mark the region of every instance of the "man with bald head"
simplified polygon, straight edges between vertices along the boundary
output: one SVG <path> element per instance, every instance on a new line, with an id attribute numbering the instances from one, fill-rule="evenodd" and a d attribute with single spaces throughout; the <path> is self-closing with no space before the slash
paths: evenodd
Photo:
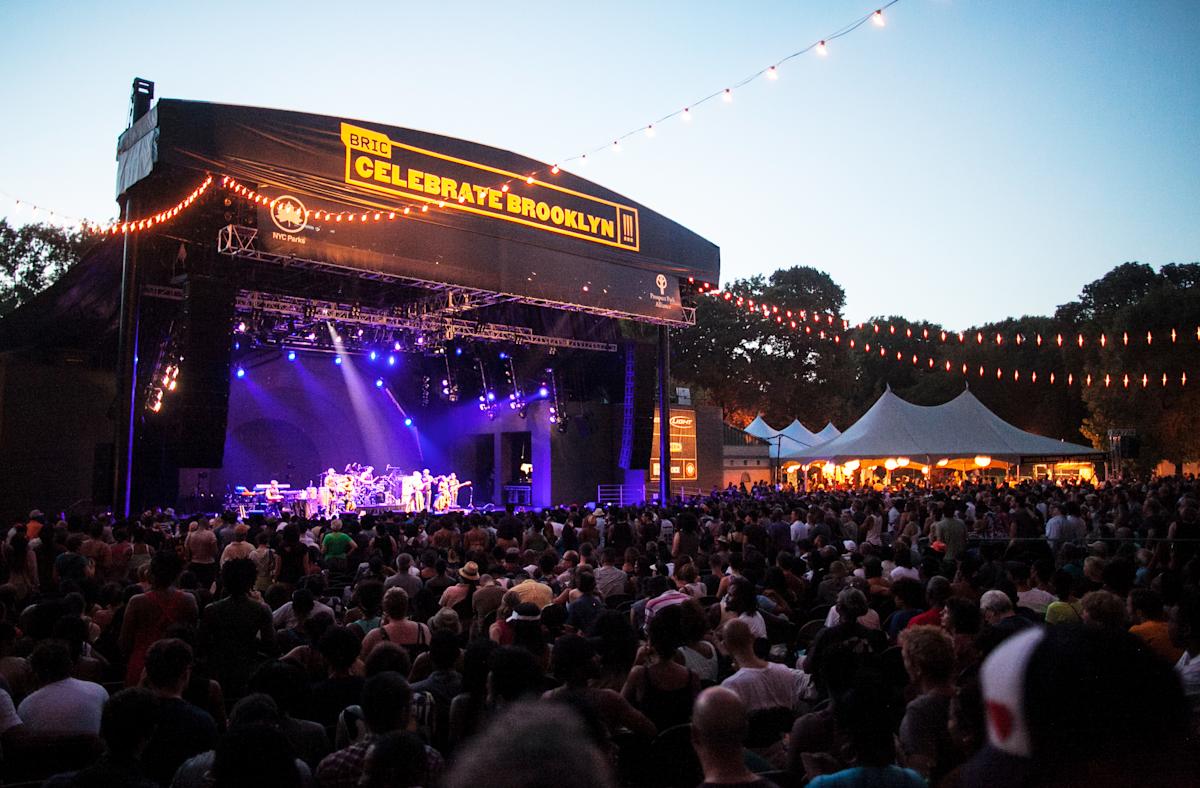
<path id="1" fill-rule="evenodd" d="M 704 778 L 701 788 L 715 788 L 732 785 L 760 788 L 776 788 L 775 784 L 754 774 L 744 764 L 743 743 L 748 734 L 749 722 L 746 706 L 735 692 L 722 687 L 712 687 L 702 691 L 697 697 L 693 710 L 691 737 L 693 746 L 702 767 Z"/>

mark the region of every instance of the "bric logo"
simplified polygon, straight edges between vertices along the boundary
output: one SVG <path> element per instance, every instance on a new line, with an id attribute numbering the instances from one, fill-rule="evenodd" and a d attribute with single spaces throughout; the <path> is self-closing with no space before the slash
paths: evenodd
<path id="1" fill-rule="evenodd" d="M 274 224 L 281 230 L 288 233 L 297 233 L 305 229 L 307 212 L 303 203 L 296 197 L 286 195 L 278 198 L 275 202 L 270 211 L 271 218 Z"/>
<path id="2" fill-rule="evenodd" d="M 655 280 L 655 283 L 659 290 L 661 295 L 665 295 L 668 283 L 666 276 L 662 274 L 658 274 Z"/>

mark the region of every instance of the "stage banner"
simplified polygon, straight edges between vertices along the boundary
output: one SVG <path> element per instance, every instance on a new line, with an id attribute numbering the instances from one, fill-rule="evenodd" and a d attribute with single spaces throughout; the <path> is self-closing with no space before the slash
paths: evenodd
<path id="1" fill-rule="evenodd" d="M 122 190 L 162 169 L 187 168 L 231 176 L 274 201 L 258 209 L 258 250 L 433 283 L 479 289 L 566 307 L 669 322 L 683 321 L 679 292 L 680 279 L 715 282 L 719 279 L 719 248 L 678 224 L 630 200 L 564 170 L 552 175 L 549 164 L 473 142 L 369 122 L 275 110 L 164 99 L 157 104 L 136 139 L 121 138 L 118 181 Z M 367 220 L 337 221 L 336 214 L 367 211 Z M 153 138 L 154 163 L 146 167 L 144 138 Z"/>

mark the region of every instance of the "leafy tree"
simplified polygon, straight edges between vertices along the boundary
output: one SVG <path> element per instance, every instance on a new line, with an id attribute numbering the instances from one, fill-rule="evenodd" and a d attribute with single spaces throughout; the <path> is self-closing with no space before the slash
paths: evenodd
<path id="1" fill-rule="evenodd" d="M 89 243 L 89 237 L 83 232 L 65 230 L 49 224 L 29 224 L 18 227 L 9 224 L 7 219 L 0 218 L 0 317 L 12 311 L 57 280 L 64 272 L 78 261 Z"/>

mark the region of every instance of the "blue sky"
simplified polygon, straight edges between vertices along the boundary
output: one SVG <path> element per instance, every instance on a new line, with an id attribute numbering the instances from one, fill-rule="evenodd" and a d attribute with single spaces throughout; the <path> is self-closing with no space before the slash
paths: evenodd
<path id="1" fill-rule="evenodd" d="M 632 138 L 619 153 L 596 153 L 579 173 L 660 211 L 721 245 L 725 279 L 803 263 L 826 271 L 847 290 L 849 318 L 896 313 L 957 328 L 1011 315 L 1048 313 L 1117 263 L 1135 259 L 1155 265 L 1200 260 L 1200 5 L 1192 2 L 1048 2 L 1044 0 L 903 0 L 887 12 L 884 29 L 869 25 L 829 46 L 828 56 L 805 55 L 781 67 L 778 81 L 758 81 L 737 92 L 731 104 L 715 101 L 695 111 L 693 123 L 665 122 L 654 139 Z M 473 139 L 556 162 L 680 108 L 808 44 L 873 8 L 868 0 L 783 2 L 435 3 L 178 2 L 149 5 L 10 1 L 0 4 L 0 104 L 0 191 L 71 214 L 100 219 L 114 214 L 115 140 L 127 118 L 129 84 L 135 75 L 155 80 L 159 96 L 271 106 L 372 120 Z"/>

